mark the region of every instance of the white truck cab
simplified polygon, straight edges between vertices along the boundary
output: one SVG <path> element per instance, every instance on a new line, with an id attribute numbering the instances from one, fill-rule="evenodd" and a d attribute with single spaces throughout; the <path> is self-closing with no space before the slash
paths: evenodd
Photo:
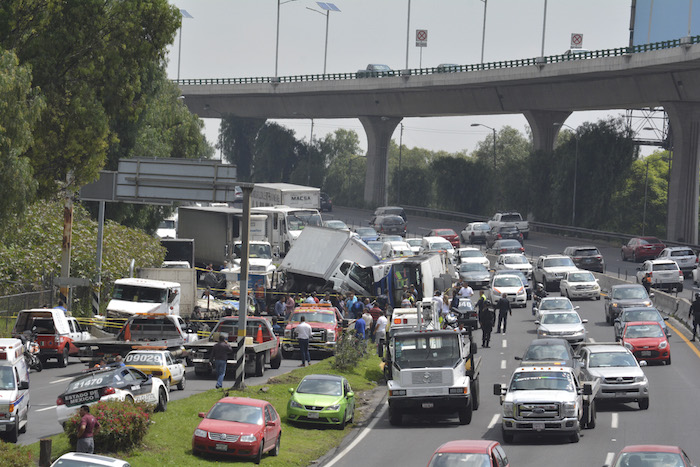
<path id="1" fill-rule="evenodd" d="M 152 279 L 132 278 L 123 278 L 115 281 L 112 297 L 108 304 L 106 313 L 108 317 L 128 317 L 133 315 L 147 313 L 180 315 L 181 287 L 180 283 Z"/>
<path id="2" fill-rule="evenodd" d="M 22 342 L 18 339 L 10 338 L 1 338 L 0 343 L 0 432 L 9 442 L 16 442 L 20 432 L 25 432 L 27 427 L 30 395 L 29 390 L 29 371 L 24 358 Z"/>

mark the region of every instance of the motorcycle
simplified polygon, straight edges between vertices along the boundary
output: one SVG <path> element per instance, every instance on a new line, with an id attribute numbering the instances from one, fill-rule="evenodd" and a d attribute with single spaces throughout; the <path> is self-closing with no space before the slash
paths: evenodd
<path id="1" fill-rule="evenodd" d="M 548 295 L 544 288 L 543 284 L 538 283 L 535 291 L 532 295 L 533 300 L 532 309 L 532 315 L 535 316 L 538 314 L 540 303 L 542 298 Z"/>
<path id="2" fill-rule="evenodd" d="M 35 330 L 30 331 L 25 331 L 20 337 L 23 343 L 23 354 L 28 367 L 38 372 L 42 372 L 43 366 L 42 362 L 39 357 L 40 349 L 37 339 L 37 335 Z"/>

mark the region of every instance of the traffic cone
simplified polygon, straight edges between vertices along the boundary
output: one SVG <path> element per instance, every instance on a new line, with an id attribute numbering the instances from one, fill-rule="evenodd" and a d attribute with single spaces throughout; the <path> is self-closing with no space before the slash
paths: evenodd
<path id="1" fill-rule="evenodd" d="M 263 341 L 262 328 L 260 324 L 256 335 L 256 340 L 258 343 L 262 343 Z"/>

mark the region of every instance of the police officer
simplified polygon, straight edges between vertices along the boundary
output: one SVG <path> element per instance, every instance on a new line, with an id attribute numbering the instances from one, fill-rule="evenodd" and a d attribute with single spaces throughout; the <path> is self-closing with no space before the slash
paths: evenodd
<path id="1" fill-rule="evenodd" d="M 695 298 L 693 302 L 690 307 L 689 313 L 689 317 L 693 316 L 693 326 L 692 324 L 693 334 L 692 341 L 694 341 L 696 337 L 696 332 L 698 327 L 700 327 L 700 293 L 696 293 Z"/>
<path id="2" fill-rule="evenodd" d="M 490 304 L 482 292 L 477 303 L 478 315 L 479 322 L 482 330 L 482 348 L 490 348 L 490 340 L 494 322 L 494 313 L 490 306 Z"/>
<path id="3" fill-rule="evenodd" d="M 505 293 L 503 293 L 501 297 L 498 301 L 496 305 L 496 309 L 498 310 L 498 320 L 496 333 L 501 333 L 501 323 L 503 326 L 503 333 L 506 333 L 507 318 L 509 313 L 512 315 L 512 310 L 509 302 Z"/>

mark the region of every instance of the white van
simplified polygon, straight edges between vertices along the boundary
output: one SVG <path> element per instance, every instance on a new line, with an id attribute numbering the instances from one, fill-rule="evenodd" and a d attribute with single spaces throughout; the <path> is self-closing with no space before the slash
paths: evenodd
<path id="1" fill-rule="evenodd" d="M 419 250 L 420 253 L 423 254 L 438 252 L 445 255 L 451 261 L 453 260 L 455 251 L 453 246 L 449 241 L 442 237 L 433 236 L 423 237 L 422 245 Z"/>
<path id="2" fill-rule="evenodd" d="M 384 242 L 380 255 L 382 259 L 390 259 L 394 258 L 401 257 L 413 256 L 413 252 L 410 245 L 407 243 L 402 241 L 398 242 L 394 241 Z"/>
<path id="3" fill-rule="evenodd" d="M 10 442 L 17 442 L 19 433 L 26 431 L 28 420 L 29 401 L 30 397 L 29 388 L 29 371 L 24 358 L 22 342 L 18 339 L 10 338 L 1 338 L 0 344 L 0 433 Z"/>

